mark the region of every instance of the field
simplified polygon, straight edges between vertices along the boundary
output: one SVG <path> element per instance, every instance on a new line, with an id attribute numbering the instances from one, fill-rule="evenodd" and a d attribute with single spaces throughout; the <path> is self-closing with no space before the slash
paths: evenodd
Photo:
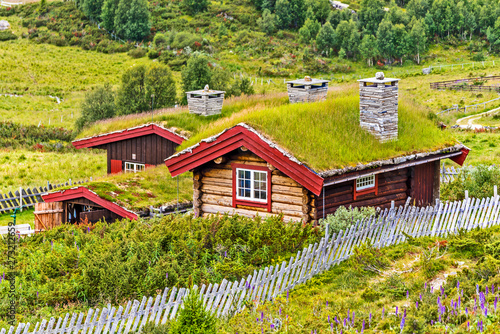
<path id="1" fill-rule="evenodd" d="M 94 86 L 108 82 L 115 86 L 119 84 L 123 72 L 129 67 L 147 62 L 147 58 L 133 59 L 124 53 L 118 54 L 105 54 L 92 51 L 86 51 L 76 47 L 59 47 L 47 44 L 37 44 L 26 39 L 20 39 L 12 41 L 1 42 L 0 55 L 0 68 L 2 68 L 2 78 L 0 82 L 0 118 L 23 124 L 29 124 L 73 128 L 75 120 L 79 115 L 79 105 L 83 97 L 84 92 L 89 90 Z M 14 16 L 6 18 L 11 24 L 13 32 L 19 35 L 27 29 L 20 26 L 20 19 Z M 10 94 L 23 95 L 20 97 L 4 96 L 4 94 Z M 51 96 L 56 96 L 63 100 L 59 103 Z"/>
<path id="2" fill-rule="evenodd" d="M 3 149 L 0 152 L 0 193 L 4 194 L 9 191 L 14 191 L 22 187 L 35 187 L 46 186 L 48 181 L 53 184 L 66 182 L 70 179 L 77 181 L 87 179 L 91 177 L 96 178 L 106 176 L 106 153 L 100 150 L 83 150 L 75 152 L 62 153 L 52 152 L 42 152 L 25 149 L 17 149 L 15 150 Z"/>

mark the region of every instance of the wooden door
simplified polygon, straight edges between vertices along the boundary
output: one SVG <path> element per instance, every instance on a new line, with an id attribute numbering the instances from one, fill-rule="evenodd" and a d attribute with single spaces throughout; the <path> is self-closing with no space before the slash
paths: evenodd
<path id="1" fill-rule="evenodd" d="M 433 204 L 434 175 L 435 171 L 435 162 L 431 162 L 429 163 L 423 164 L 415 166 L 413 175 L 412 186 L 413 202 L 414 200 L 415 205 L 422 206 Z"/>
<path id="2" fill-rule="evenodd" d="M 64 216 L 63 202 L 50 202 L 48 203 L 36 203 L 34 213 L 35 219 L 34 223 L 35 227 L 35 231 L 47 230 L 62 224 Z"/>

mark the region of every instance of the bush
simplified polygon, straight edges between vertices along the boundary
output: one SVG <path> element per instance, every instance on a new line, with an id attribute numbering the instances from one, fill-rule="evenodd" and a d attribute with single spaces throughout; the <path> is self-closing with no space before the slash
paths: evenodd
<path id="1" fill-rule="evenodd" d="M 349 209 L 342 206 L 337 209 L 333 215 L 329 215 L 324 219 L 319 220 L 320 225 L 324 228 L 326 224 L 329 224 L 329 228 L 332 233 L 338 233 L 342 230 L 345 231 L 353 224 L 360 220 L 368 218 L 376 214 L 375 208 L 371 207 L 353 208 L 350 205 Z"/>
<path id="2" fill-rule="evenodd" d="M 107 84 L 86 93 L 85 98 L 81 106 L 81 115 L 79 119 L 77 119 L 76 124 L 77 129 L 80 130 L 86 125 L 95 121 L 113 117 L 116 113 L 115 98 L 115 94 L 109 84 Z"/>
<path id="3" fill-rule="evenodd" d="M 469 196 L 477 198 L 490 197 L 494 195 L 494 185 L 500 185 L 500 168 L 496 166 L 482 165 L 472 166 L 462 168 L 459 174 L 454 180 L 448 183 L 442 184 L 441 189 L 441 199 L 452 201 L 463 200 L 465 197 L 465 191 L 468 190 Z"/>
<path id="4" fill-rule="evenodd" d="M 207 311 L 203 302 L 199 295 L 199 291 L 194 288 L 184 300 L 183 308 L 179 310 L 176 320 L 172 324 L 171 334 L 216 334 L 217 330 L 216 326 L 217 322 L 215 315 L 211 311 Z"/>
<path id="5" fill-rule="evenodd" d="M 9 30 L 4 30 L 6 31 L 0 31 L 0 41 L 3 41 L 14 40 L 18 38 L 18 36 L 13 33 L 13 32 Z"/>
<path id="6" fill-rule="evenodd" d="M 128 55 L 132 57 L 133 58 L 141 58 L 145 56 L 147 52 L 146 49 L 145 49 L 141 47 L 136 47 L 138 48 L 133 49 L 128 52 Z"/>

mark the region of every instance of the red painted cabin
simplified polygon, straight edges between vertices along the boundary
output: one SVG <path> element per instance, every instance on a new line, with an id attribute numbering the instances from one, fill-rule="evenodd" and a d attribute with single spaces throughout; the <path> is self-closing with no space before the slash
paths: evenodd
<path id="1" fill-rule="evenodd" d="M 105 149 L 107 152 L 107 174 L 123 172 L 135 172 L 140 171 L 150 166 L 162 164 L 166 158 L 174 154 L 176 149 L 186 138 L 170 130 L 155 124 L 146 124 L 146 125 L 113 132 L 73 141 L 74 147 L 78 149 L 83 148 L 92 148 Z"/>

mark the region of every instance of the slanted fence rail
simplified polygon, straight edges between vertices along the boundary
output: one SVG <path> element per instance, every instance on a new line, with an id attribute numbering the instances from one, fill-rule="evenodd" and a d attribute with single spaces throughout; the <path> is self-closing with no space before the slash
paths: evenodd
<path id="1" fill-rule="evenodd" d="M 58 184 L 52 184 L 49 182 L 47 182 L 47 186 L 41 187 L 25 188 L 21 187 L 13 193 L 12 191 L 5 194 L 0 194 L 0 214 L 11 212 L 15 209 L 26 208 L 33 207 L 37 203 L 43 202 L 41 195 L 42 194 L 55 189 L 62 187 L 74 185 L 79 185 L 90 181 L 89 180 L 73 182 L 70 178 L 67 182 Z M 92 181 L 92 178 L 89 179 Z"/>
<path id="2" fill-rule="evenodd" d="M 495 91 L 500 92 L 500 85 L 486 86 L 481 84 L 490 80 L 500 80 L 500 76 L 484 76 L 486 77 L 472 78 L 435 82 L 430 83 L 430 89 L 440 90 L 451 89 L 455 90 L 478 91 Z"/>
<path id="3" fill-rule="evenodd" d="M 407 205 L 382 211 L 379 215 L 358 222 L 346 230 L 330 234 L 327 226 L 324 237 L 317 243 L 312 244 L 300 251 L 289 260 L 277 265 L 264 268 L 238 281 L 231 282 L 224 279 L 220 284 L 202 285 L 199 289 L 195 286 L 207 309 L 211 310 L 219 317 L 227 317 L 245 309 L 246 301 L 263 302 L 268 301 L 338 264 L 350 257 L 355 247 L 370 240 L 374 246 L 380 248 L 405 242 L 407 236 L 416 237 L 445 237 L 460 230 L 470 230 L 477 227 L 484 228 L 499 224 L 499 215 L 500 209 L 498 196 L 482 199 L 468 198 L 462 201 L 442 203 L 437 202 L 436 206 L 418 207 Z M 136 300 L 128 302 L 125 306 L 112 307 L 109 303 L 104 309 L 90 309 L 87 314 L 81 313 L 68 314 L 63 318 L 43 320 L 35 325 L 20 323 L 17 327 L 11 326 L 7 334 L 55 334 L 87 332 L 97 334 L 127 334 L 131 331 L 136 331 L 149 322 L 159 324 L 175 318 L 189 289 L 173 287 L 154 297 L 143 297 L 141 302 Z M 7 330 L 1 329 L 0 334 L 6 334 Z"/>

